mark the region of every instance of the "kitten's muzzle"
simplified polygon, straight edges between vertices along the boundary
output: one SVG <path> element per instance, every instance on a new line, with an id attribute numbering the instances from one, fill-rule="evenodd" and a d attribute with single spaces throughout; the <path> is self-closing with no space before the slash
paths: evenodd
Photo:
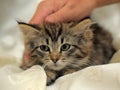
<path id="1" fill-rule="evenodd" d="M 52 52 L 50 55 L 51 60 L 55 63 L 58 61 L 59 61 L 60 57 L 60 54 L 57 52 Z"/>

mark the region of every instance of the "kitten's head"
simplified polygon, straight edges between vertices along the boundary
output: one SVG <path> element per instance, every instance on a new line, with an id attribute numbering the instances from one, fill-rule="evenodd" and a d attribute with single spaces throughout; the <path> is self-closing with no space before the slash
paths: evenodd
<path id="1" fill-rule="evenodd" d="M 88 58 L 92 49 L 92 44 L 93 34 L 91 29 L 90 28 L 90 20 L 85 20 L 77 24 L 66 23 L 58 24 L 44 24 L 40 26 L 32 25 L 23 23 L 19 23 L 20 28 L 24 35 L 25 50 L 22 67 L 25 68 L 25 69 L 34 65 L 38 65 L 45 66 L 50 69 L 55 70 L 60 70 L 66 67 L 72 66 L 77 67 L 76 63 L 77 64 L 82 65 L 82 64 L 87 62 Z"/>

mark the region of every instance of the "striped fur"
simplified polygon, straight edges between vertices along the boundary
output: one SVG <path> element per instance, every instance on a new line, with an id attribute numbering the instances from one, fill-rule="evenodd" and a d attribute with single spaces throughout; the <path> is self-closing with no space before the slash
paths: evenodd
<path id="1" fill-rule="evenodd" d="M 23 60 L 23 62 L 21 66 L 21 68 L 26 69 L 34 65 L 39 65 L 44 66 L 44 68 L 48 77 L 47 80 L 47 85 L 48 85 L 54 82 L 57 78 L 66 74 L 72 73 L 74 72 L 82 69 L 89 66 L 96 65 L 105 64 L 109 62 L 109 60 L 114 52 L 114 50 L 111 44 L 112 42 L 112 38 L 110 34 L 101 28 L 97 25 L 96 24 L 92 24 L 91 20 L 86 20 L 86 19 L 76 24 L 69 23 L 51 24 L 46 23 L 40 26 L 32 25 L 23 23 L 19 23 L 20 28 L 24 35 L 25 49 Z"/>

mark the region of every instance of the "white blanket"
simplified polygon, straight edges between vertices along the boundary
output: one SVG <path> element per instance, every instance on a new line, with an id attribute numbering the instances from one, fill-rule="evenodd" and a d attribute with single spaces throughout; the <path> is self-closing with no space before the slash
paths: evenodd
<path id="1" fill-rule="evenodd" d="M 120 90 L 120 73 L 119 69 L 120 67 L 120 63 L 105 65 L 90 67 L 87 68 L 72 74 L 64 76 L 60 78 L 51 86 L 47 87 L 45 86 L 46 80 L 46 76 L 44 70 L 39 66 L 35 66 L 25 71 L 24 71 L 19 68 L 18 67 L 21 62 L 21 60 L 24 48 L 23 43 L 22 36 L 17 25 L 16 19 L 17 20 L 28 22 L 34 13 L 38 3 L 41 0 L 12 0 L 14 1 L 7 0 L 3 0 L 1 1 L 0 2 L 0 68 L 1 66 L 0 73 L 0 90 L 46 90 L 44 89 L 51 90 Z M 120 11 L 120 6 L 119 4 L 117 5 L 113 5 L 95 10 L 92 15 L 92 18 L 96 20 L 99 24 L 109 30 L 112 34 L 114 38 L 114 43 L 113 41 L 114 46 L 118 51 L 113 57 L 111 61 L 112 62 L 120 62 L 120 30 L 119 32 L 120 24 L 120 14 L 119 9 Z M 13 66 L 8 66 L 8 63 L 12 65 Z"/>
<path id="2" fill-rule="evenodd" d="M 120 69 L 120 63 L 116 63 L 116 64 L 103 65 L 99 66 L 95 66 L 89 67 L 79 71 L 72 74 L 66 75 L 57 79 L 55 83 L 53 85 L 46 87 L 46 75 L 43 69 L 39 66 L 34 66 L 31 68 L 25 71 L 22 70 L 16 66 L 6 66 L 0 69 L 0 89 L 3 90 L 120 90 L 120 72 L 119 67 Z"/>

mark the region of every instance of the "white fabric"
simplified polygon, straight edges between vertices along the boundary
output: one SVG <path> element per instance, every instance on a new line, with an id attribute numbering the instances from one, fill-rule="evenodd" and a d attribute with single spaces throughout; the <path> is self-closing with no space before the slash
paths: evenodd
<path id="1" fill-rule="evenodd" d="M 0 68 L 1 66 L 0 73 L 0 90 L 45 90 L 45 86 L 46 76 L 44 71 L 40 66 L 36 66 L 24 71 L 19 68 L 18 67 L 21 61 L 22 56 L 24 48 L 23 44 L 23 40 L 18 28 L 16 20 L 18 20 L 28 22 L 34 13 L 38 3 L 41 0 L 11 0 L 4 0 L 0 1 Z M 51 86 L 47 87 L 47 90 L 120 90 L 120 73 L 119 69 L 120 67 L 120 63 L 113 64 L 100 66 L 89 67 L 87 68 L 72 74 L 64 76 L 60 78 Z M 110 31 L 114 37 L 114 43 L 113 43 L 115 47 L 118 51 L 113 57 L 111 61 L 112 62 L 120 62 L 119 55 L 120 57 L 120 35 L 119 31 L 120 27 L 120 6 L 119 4 L 117 5 L 112 5 L 107 7 L 96 9 L 92 14 L 92 18 L 97 21 L 100 25 L 104 27 Z M 9 66 L 7 65 L 8 63 L 14 65 L 18 65 L 16 66 Z"/>
<path id="2" fill-rule="evenodd" d="M 66 75 L 56 80 L 56 82 L 52 85 L 47 87 L 47 89 L 46 88 L 46 75 L 43 69 L 39 66 L 34 66 L 31 68 L 25 71 L 24 71 L 19 68 L 15 66 L 6 66 L 0 69 L 0 89 L 2 90 L 120 90 L 120 70 L 117 68 L 120 68 L 120 63 L 116 63 L 116 64 L 103 65 L 99 66 L 95 66 L 89 67 L 85 69 L 79 71 L 72 74 Z"/>
<path id="3" fill-rule="evenodd" d="M 67 76 L 62 77 L 56 81 L 56 83 L 52 86 L 48 87 L 48 89 L 46 90 L 120 90 L 120 70 L 117 68 L 120 68 L 120 63 L 116 64 L 114 64 L 108 65 L 99 66 L 89 67 L 87 68 L 77 72 L 70 75 L 65 75 Z"/>
<path id="4" fill-rule="evenodd" d="M 42 68 L 39 66 L 34 66 L 29 69 L 25 71 L 22 70 L 16 66 L 12 66 L 14 65 L 10 66 L 8 65 L 0 69 L 0 90 L 45 90 L 46 86 L 46 75 L 43 69 L 44 68 Z"/>

